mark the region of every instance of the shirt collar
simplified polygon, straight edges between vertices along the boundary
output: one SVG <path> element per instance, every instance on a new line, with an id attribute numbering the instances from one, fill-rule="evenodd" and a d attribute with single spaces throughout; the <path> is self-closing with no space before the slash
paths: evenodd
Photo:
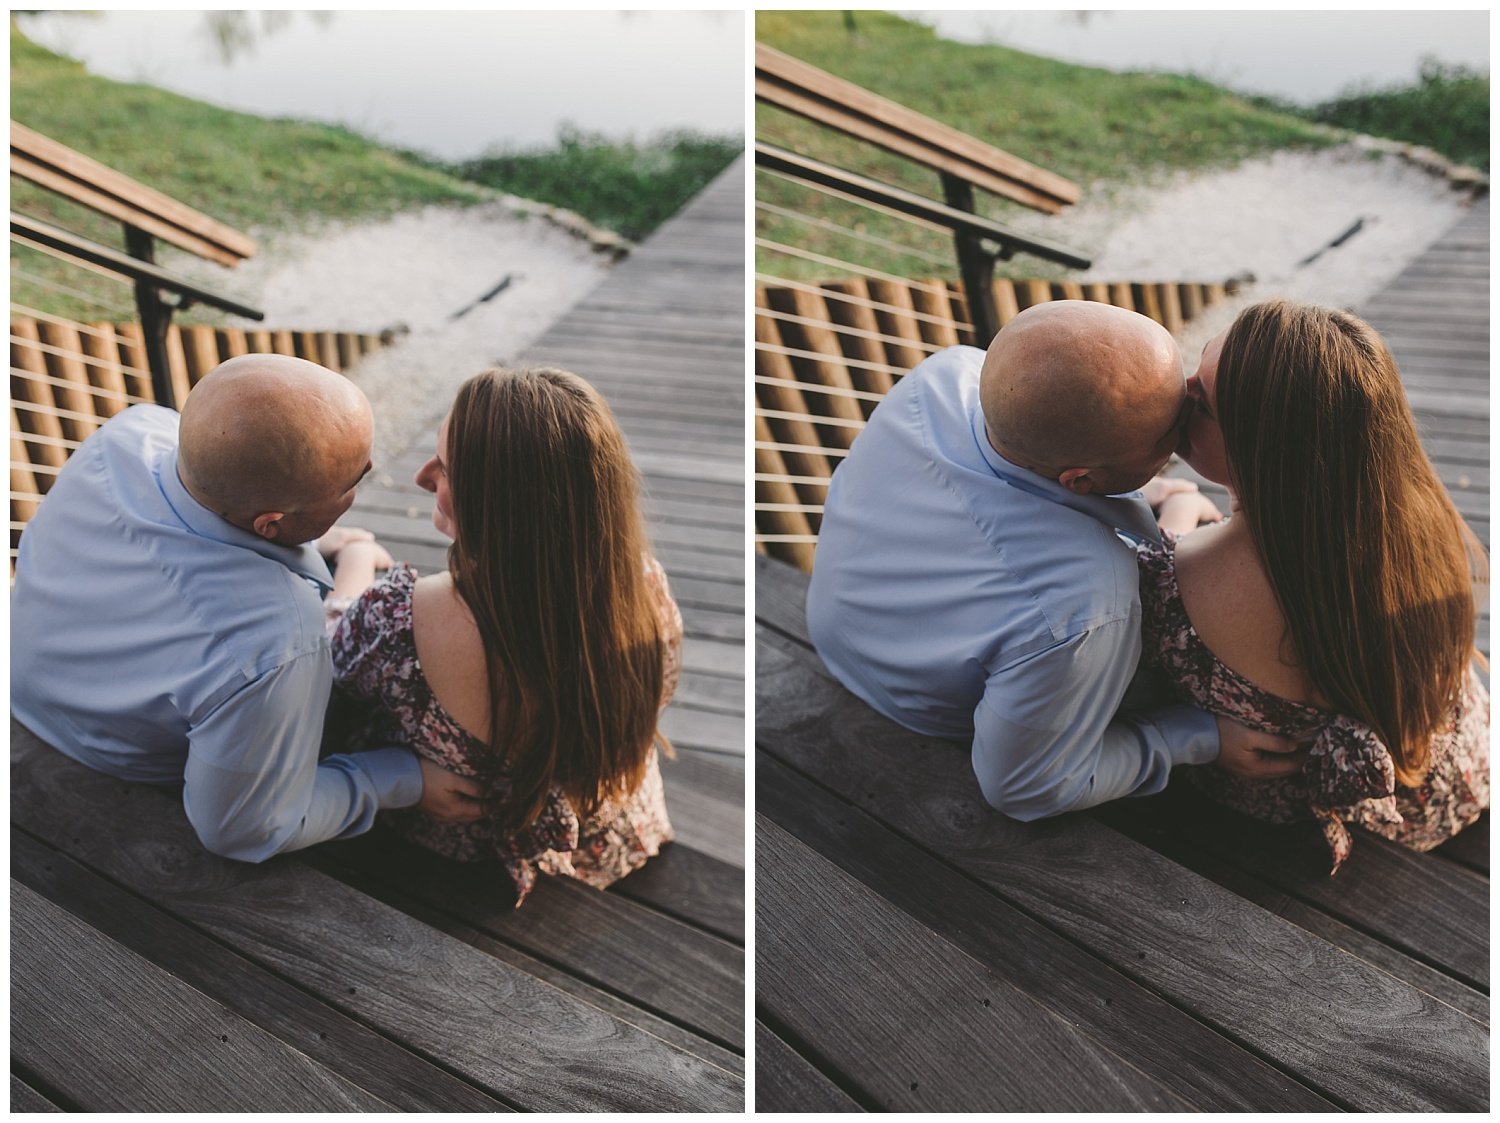
<path id="1" fill-rule="evenodd" d="M 999 454 L 990 443 L 982 411 L 976 406 L 971 409 L 971 428 L 978 451 L 995 475 L 1016 488 L 1087 515 L 1134 539 L 1161 542 L 1161 534 L 1150 508 L 1139 491 L 1114 496 L 1078 495 L 1056 481 L 1012 463 Z"/>
<path id="2" fill-rule="evenodd" d="M 158 483 L 168 503 L 187 528 L 199 537 L 247 549 L 259 555 L 284 565 L 293 572 L 326 591 L 332 587 L 332 578 L 326 563 L 312 543 L 289 547 L 269 541 L 252 532 L 235 526 L 205 507 L 195 499 L 179 479 L 177 450 L 173 448 L 162 455 L 157 464 Z"/>

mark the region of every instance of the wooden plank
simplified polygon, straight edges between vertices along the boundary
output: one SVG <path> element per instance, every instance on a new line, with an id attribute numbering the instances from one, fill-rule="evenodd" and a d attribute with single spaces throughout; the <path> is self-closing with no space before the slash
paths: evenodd
<path id="1" fill-rule="evenodd" d="M 946 743 L 917 737 L 880 718 L 833 684 L 810 651 L 766 629 L 757 640 L 757 743 L 932 851 L 947 854 L 956 866 L 1144 983 L 1339 1103 L 1389 1108 L 1393 1103 L 1475 1106 L 1483 1081 L 1477 1075 L 1488 1046 L 1476 1023 L 1274 918 L 1247 909 L 1230 894 L 1089 821 L 1075 817 L 1036 824 L 1016 824 L 984 806 L 965 754 Z M 1378 1057 L 1396 1041 L 1425 1055 L 1395 1074 Z M 792 570 L 769 563 L 761 567 L 758 591 L 777 579 L 802 583 Z M 1446 1026 L 1437 1037 L 1412 1027 L 1431 1016 Z M 770 601 L 758 592 L 756 611 L 793 602 L 790 596 Z M 1252 960 L 1233 951 L 1249 944 L 1258 948 Z M 1285 987 L 1289 976 L 1301 980 L 1295 991 Z"/>
<path id="2" fill-rule="evenodd" d="M 18 795 L 14 823 L 146 898 L 412 1049 L 443 1059 L 446 1068 L 512 1105 L 532 1110 L 735 1110 L 743 1092 L 735 1076 L 654 1038 L 332 880 L 292 859 L 251 867 L 215 858 L 202 850 L 176 801 L 155 790 L 114 781 L 61 756 L 12 723 L 12 791 Z"/>
<path id="3" fill-rule="evenodd" d="M 10 1089 L 9 1110 L 11 1114 L 28 1113 L 59 1112 L 63 1109 L 54 1104 L 13 1073 L 10 1078 Z"/>
<path id="4" fill-rule="evenodd" d="M 399 1111 L 510 1111 L 509 1107 L 254 964 L 230 949 L 88 871 L 84 866 L 14 829 L 11 834 L 12 875 L 33 891 L 64 908 L 84 924 L 169 973 Z"/>
<path id="5" fill-rule="evenodd" d="M 447 912 L 471 926 L 548 961 L 575 976 L 731 1048 L 744 1050 L 744 952 L 730 943 L 617 894 L 605 893 L 568 878 L 544 878 L 521 908 L 516 908 L 509 876 L 495 863 L 461 863 L 447 860 L 385 832 L 374 832 L 324 848 L 338 861 L 364 875 L 388 883 L 406 895 Z"/>
<path id="6" fill-rule="evenodd" d="M 1454 838 L 1432 852 L 1488 877 L 1490 868 L 1490 817 L 1487 810 L 1477 823 L 1467 828 Z"/>
<path id="7" fill-rule="evenodd" d="M 856 879 L 1073 1025 L 1085 1026 L 1093 1038 L 1197 1109 L 1225 1111 L 1332 1110 L 1334 1105 L 1093 957 L 1026 914 L 985 891 L 956 870 L 891 833 L 871 817 L 801 777 L 767 753 L 757 753 L 757 811 Z"/>
<path id="8" fill-rule="evenodd" d="M 781 1039 L 757 1018 L 755 1030 L 756 1051 L 755 1112 L 819 1112 L 840 1113 L 859 1112 L 863 1110 L 854 1100 Z"/>
<path id="9" fill-rule="evenodd" d="M 127 204 L 156 215 L 184 231 L 215 243 L 241 259 L 254 256 L 257 246 L 249 237 L 52 139 L 23 126 L 12 120 L 10 134 L 11 149 L 37 162 L 51 166 L 76 180 L 113 195 Z"/>
<path id="10" fill-rule="evenodd" d="M 1001 1103 L 1011 1110 L 1184 1110 L 1187 1105 L 1139 1071 L 846 874 L 759 814 L 756 827 L 757 883 L 757 1002 L 805 1041 L 815 1042 L 823 1062 L 880 1109 L 898 1111 L 980 1111 Z M 858 963 L 857 973 L 829 968 Z"/>
<path id="11" fill-rule="evenodd" d="M 50 1085 L 62 1088 L 83 1111 L 382 1111 L 390 1107 L 98 932 L 24 886 L 12 882 L 12 1052 L 15 1060 Z"/>
<path id="12" fill-rule="evenodd" d="M 649 906 L 741 946 L 745 940 L 745 873 L 742 856 L 739 865 L 710 855 L 690 845 L 679 830 L 678 840 L 642 868 L 610 887 L 610 891 Z"/>

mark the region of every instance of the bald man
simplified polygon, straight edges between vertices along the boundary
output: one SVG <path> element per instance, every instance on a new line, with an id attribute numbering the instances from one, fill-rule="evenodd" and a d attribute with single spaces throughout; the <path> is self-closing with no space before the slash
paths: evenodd
<path id="1" fill-rule="evenodd" d="M 44 740 L 80 762 L 122 779 L 181 786 L 186 815 L 207 849 L 247 862 L 369 829 L 378 810 L 415 805 L 448 820 L 478 818 L 477 787 L 395 747 L 317 759 L 333 675 L 320 597 L 332 586 L 328 563 L 314 543 L 321 538 L 330 558 L 364 533 L 328 531 L 353 501 L 356 486 L 370 468 L 372 418 L 365 396 L 343 377 L 302 359 L 252 354 L 222 363 L 190 392 L 181 415 L 157 406 L 134 406 L 113 418 L 75 450 L 22 536 L 12 599 L 12 704 L 14 716 Z"/>
<path id="2" fill-rule="evenodd" d="M 822 660 L 845 686 L 883 714 L 919 733 L 971 743 L 973 767 L 987 802 L 1012 817 L 1031 820 L 1163 788 L 1175 764 L 1215 761 L 1246 775 L 1275 775 L 1289 768 L 1288 744 L 1186 706 L 1118 714 L 1140 655 L 1140 604 L 1133 541 L 1160 538 L 1151 508 L 1138 491 L 1165 465 L 1179 442 L 1189 402 L 1178 347 L 1162 326 L 1138 314 L 1098 303 L 1062 300 L 1032 307 L 1011 320 L 986 351 L 956 346 L 927 358 L 886 396 L 834 475 L 827 499 L 807 601 L 809 631 Z"/>

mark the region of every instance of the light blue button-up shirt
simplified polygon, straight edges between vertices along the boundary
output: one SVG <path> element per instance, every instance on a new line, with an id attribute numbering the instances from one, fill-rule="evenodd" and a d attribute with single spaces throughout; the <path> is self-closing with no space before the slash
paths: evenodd
<path id="1" fill-rule="evenodd" d="M 423 791 L 420 766 L 410 750 L 387 748 L 317 760 L 332 674 L 320 600 L 331 581 L 327 566 L 311 544 L 290 549 L 233 526 L 196 502 L 176 474 L 178 414 L 159 406 L 136 406 L 113 418 L 74 452 L 22 536 L 12 597 L 11 699 L 14 716 L 44 740 L 84 764 L 124 780 L 182 784 L 186 814 L 207 849 L 248 862 L 369 829 L 378 810 L 415 804 Z"/>
<path id="2" fill-rule="evenodd" d="M 823 661 L 845 686 L 881 713 L 918 733 L 972 742 L 973 766 L 987 802 L 1015 818 L 1034 819 L 1163 788 L 1174 764 L 1211 762 L 1219 753 L 1214 717 L 1186 705 L 1116 716 L 1141 654 L 1139 579 L 1133 548 L 1120 536 L 1159 537 L 1150 508 L 1139 496 L 1080 496 L 999 456 L 987 438 L 978 392 L 983 351 L 955 346 L 926 359 L 886 396 L 831 481 L 807 599 L 808 630 Z"/>

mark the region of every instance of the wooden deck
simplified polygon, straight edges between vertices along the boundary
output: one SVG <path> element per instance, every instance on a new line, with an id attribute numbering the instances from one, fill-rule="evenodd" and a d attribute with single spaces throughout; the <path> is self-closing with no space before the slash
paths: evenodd
<path id="1" fill-rule="evenodd" d="M 566 366 L 597 384 L 619 414 L 649 485 L 652 532 L 687 623 L 684 675 L 667 724 L 680 753 L 662 769 L 677 842 L 607 893 L 548 877 L 517 911 L 498 870 L 447 862 L 376 833 L 249 866 L 215 858 L 200 848 L 173 794 L 113 780 L 75 764 L 12 724 L 12 1106 L 90 1110 L 737 1111 L 744 1107 L 744 619 L 743 615 L 744 169 L 736 166 L 622 264 L 525 357 Z M 368 487 L 350 519 L 363 521 L 420 568 L 442 565 L 442 545 L 430 526 L 431 498 L 413 487 Z M 407 480 L 426 448 L 391 474 Z"/>
<path id="2" fill-rule="evenodd" d="M 757 1109 L 762 1110 L 1485 1110 L 1488 1105 L 1489 817 L 1437 851 L 1421 855 L 1362 832 L 1338 877 L 1328 878 L 1326 849 L 1314 826 L 1272 828 L 1203 804 L 1181 789 L 1028 825 L 991 811 L 977 790 L 966 746 L 920 737 L 879 716 L 833 681 L 809 645 L 804 618 L 805 574 L 761 556 L 756 575 Z M 1480 205 L 1362 311 L 1392 340 L 1433 458 L 1474 529 L 1488 541 L 1487 202 Z"/>

